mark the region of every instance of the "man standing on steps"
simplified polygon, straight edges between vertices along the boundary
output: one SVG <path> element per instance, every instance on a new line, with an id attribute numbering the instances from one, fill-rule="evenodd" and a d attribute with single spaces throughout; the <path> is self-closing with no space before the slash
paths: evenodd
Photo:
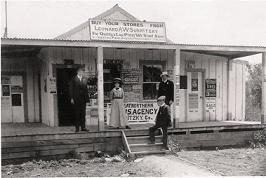
<path id="1" fill-rule="evenodd" d="M 165 102 L 166 97 L 165 96 L 161 96 L 157 99 L 157 103 L 159 107 L 159 109 L 156 118 L 155 122 L 155 126 L 149 128 L 149 133 L 152 145 L 153 144 L 155 143 L 155 138 L 154 133 L 157 129 L 161 128 L 163 131 L 163 146 L 164 146 L 166 150 L 168 150 L 167 139 L 168 134 L 167 133 L 167 129 L 171 124 L 171 119 L 170 108 Z"/>
<path id="2" fill-rule="evenodd" d="M 165 96 L 166 97 L 165 102 L 168 106 L 172 106 L 170 105 L 173 103 L 174 99 L 174 85 L 172 81 L 168 80 L 169 75 L 168 74 L 167 72 L 162 72 L 161 76 L 162 80 L 159 85 L 158 93 L 158 97 L 163 96 Z"/>
<path id="3" fill-rule="evenodd" d="M 70 81 L 69 88 L 71 103 L 72 104 L 74 105 L 75 119 L 74 117 L 75 122 L 75 126 L 76 130 L 75 132 L 79 132 L 79 127 L 81 127 L 81 131 L 88 131 L 85 126 L 85 119 L 86 103 L 88 100 L 87 81 L 87 80 L 84 76 L 84 67 L 80 66 L 77 70 L 77 75 Z"/>

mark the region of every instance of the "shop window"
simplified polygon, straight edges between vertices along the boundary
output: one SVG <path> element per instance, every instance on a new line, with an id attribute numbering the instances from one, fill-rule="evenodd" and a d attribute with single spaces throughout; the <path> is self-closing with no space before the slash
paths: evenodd
<path id="1" fill-rule="evenodd" d="M 110 91 L 112 90 L 114 86 L 113 83 L 113 79 L 119 77 L 120 79 L 121 75 L 122 65 L 122 60 L 104 60 L 104 66 L 103 64 L 104 72 L 104 93 L 105 101 L 108 102 L 109 102 L 110 99 L 109 98 Z"/>
<path id="2" fill-rule="evenodd" d="M 160 75 L 162 73 L 163 69 L 163 65 L 161 64 L 143 64 L 143 99 L 146 100 L 155 100 L 157 97 L 157 93 L 159 84 L 161 80 Z"/>

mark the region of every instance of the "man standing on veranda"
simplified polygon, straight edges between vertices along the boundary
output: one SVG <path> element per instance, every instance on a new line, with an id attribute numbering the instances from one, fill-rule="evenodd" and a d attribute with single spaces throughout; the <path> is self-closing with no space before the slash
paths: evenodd
<path id="1" fill-rule="evenodd" d="M 71 101 L 71 105 L 72 103 L 74 106 L 75 118 L 75 128 L 76 128 L 75 132 L 79 132 L 79 127 L 81 127 L 81 131 L 88 131 L 85 126 L 85 119 L 86 103 L 88 100 L 87 80 L 84 76 L 84 67 L 80 66 L 77 70 L 77 74 L 70 82 L 69 89 L 69 93 Z"/>
<path id="2" fill-rule="evenodd" d="M 167 97 L 165 99 L 165 103 L 170 107 L 174 100 L 174 85 L 172 81 L 168 80 L 169 75 L 168 74 L 167 72 L 163 72 L 161 75 L 162 80 L 159 85 L 158 93 L 157 98 L 161 97 L 159 96 L 163 96 Z"/>

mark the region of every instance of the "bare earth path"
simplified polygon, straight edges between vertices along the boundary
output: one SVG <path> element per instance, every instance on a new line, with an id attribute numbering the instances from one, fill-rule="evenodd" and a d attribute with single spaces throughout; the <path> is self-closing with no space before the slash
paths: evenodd
<path id="1" fill-rule="evenodd" d="M 214 175 L 207 170 L 199 168 L 198 167 L 180 160 L 176 156 L 172 155 L 158 156 L 150 155 L 152 156 L 146 156 L 142 158 L 139 158 L 139 162 L 102 162 L 97 161 L 98 157 L 92 160 L 88 160 L 66 159 L 58 161 L 54 160 L 48 161 L 40 161 L 36 162 L 32 161 L 22 164 L 18 165 L 10 165 L 2 166 L 2 177 L 69 177 L 114 177 L 112 176 L 119 177 L 121 176 L 126 177 L 128 176 L 133 177 L 158 177 L 165 176 L 163 177 L 192 176 L 212 176 Z"/>
<path id="2" fill-rule="evenodd" d="M 151 155 L 153 156 L 145 156 L 141 163 L 148 167 L 156 170 L 160 172 L 162 177 L 190 176 L 218 176 L 216 173 L 216 175 L 207 170 L 198 167 L 186 162 L 182 161 L 176 157 L 172 155 L 161 156 L 157 156 Z"/>

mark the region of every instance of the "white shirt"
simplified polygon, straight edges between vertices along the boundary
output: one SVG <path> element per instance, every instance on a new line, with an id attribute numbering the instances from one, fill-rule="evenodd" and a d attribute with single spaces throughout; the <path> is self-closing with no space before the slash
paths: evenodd
<path id="1" fill-rule="evenodd" d="M 82 76 L 77 75 L 80 81 L 82 80 Z"/>

